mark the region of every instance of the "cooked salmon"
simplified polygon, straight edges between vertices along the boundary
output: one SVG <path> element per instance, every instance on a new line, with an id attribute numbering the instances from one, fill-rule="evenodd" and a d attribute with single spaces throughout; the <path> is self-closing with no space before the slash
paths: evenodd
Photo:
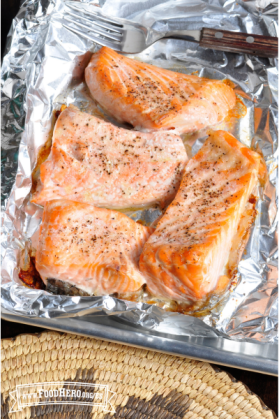
<path id="1" fill-rule="evenodd" d="M 222 81 L 207 79 L 192 75 L 187 75 L 167 70 L 125 57 L 106 47 L 102 47 L 98 52 L 94 53 L 85 71 L 85 80 L 94 99 L 108 112 L 120 121 L 129 123 L 137 129 L 150 131 L 175 129 L 180 133 L 189 133 L 220 123 L 227 115 L 229 110 L 235 106 L 236 96 L 232 88 Z"/>
<path id="2" fill-rule="evenodd" d="M 38 247 L 36 253 L 36 268 L 45 284 L 48 285 L 48 281 L 54 280 L 74 287 L 89 295 L 101 295 L 115 293 L 132 293 L 140 289 L 145 280 L 138 267 L 139 259 L 143 246 L 153 229 L 139 224 L 120 212 L 96 207 L 87 204 L 63 200 L 53 200 L 45 204 L 42 222 L 40 227 Z"/>
<path id="3" fill-rule="evenodd" d="M 32 199 L 34 203 L 44 205 L 49 200 L 62 198 L 116 209 L 128 207 L 138 207 L 146 205 L 159 204 L 163 207 L 173 199 L 181 181 L 182 172 L 187 160 L 187 155 L 181 138 L 173 133 L 166 132 L 150 133 L 143 133 L 122 129 L 79 110 L 75 106 L 70 106 L 61 113 L 58 119 L 54 130 L 52 148 L 49 157 L 40 167 L 40 177 L 37 190 Z"/>
<path id="4" fill-rule="evenodd" d="M 266 171 L 260 155 L 244 146 L 228 132 L 222 131 L 217 131 L 211 134 L 197 154 L 187 164 L 178 193 L 164 215 L 159 222 L 155 231 L 145 244 L 140 260 L 140 269 L 147 279 L 147 286 L 153 295 L 185 303 L 206 299 L 213 292 L 228 285 L 232 271 L 232 264 L 236 259 L 236 248 L 241 249 L 240 241 L 251 225 L 251 216 L 256 216 L 251 205 L 255 199 L 253 195 L 258 185 L 259 179 L 263 179 Z M 246 229 L 242 226 L 246 222 Z"/>

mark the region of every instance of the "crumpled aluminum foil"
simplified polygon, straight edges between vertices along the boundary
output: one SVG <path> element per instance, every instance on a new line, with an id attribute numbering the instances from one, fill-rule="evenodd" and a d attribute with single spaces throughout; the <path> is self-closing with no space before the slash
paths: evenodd
<path id="1" fill-rule="evenodd" d="M 118 300 L 112 297 L 75 297 L 55 296 L 43 291 L 29 289 L 21 285 L 18 276 L 19 257 L 22 251 L 30 241 L 35 242 L 43 210 L 29 203 L 32 171 L 35 167 L 38 150 L 50 136 L 53 109 L 60 109 L 61 103 L 74 104 L 83 110 L 100 115 L 100 109 L 92 102 L 82 77 L 84 68 L 90 57 L 90 53 L 100 48 L 84 38 L 73 33 L 62 26 L 66 6 L 62 0 L 25 0 L 22 5 L 8 36 L 7 48 L 2 67 L 2 135 L 3 201 L 5 209 L 3 213 L 2 246 L 3 257 L 2 270 L 2 306 L 9 312 L 31 317 L 73 317 L 87 315 L 114 315 L 136 326 L 172 334 L 200 336 L 225 336 L 229 338 L 274 343 L 277 339 L 277 256 L 276 237 L 277 207 L 276 188 L 278 154 L 277 145 L 277 60 L 273 60 L 200 48 L 195 44 L 181 40 L 167 39 L 161 40 L 134 58 L 166 68 L 216 79 L 228 78 L 235 83 L 238 95 L 247 107 L 246 117 L 221 124 L 220 128 L 229 130 L 243 143 L 261 151 L 265 158 L 269 172 L 270 181 L 260 195 L 258 206 L 258 215 L 239 267 L 239 282 L 227 300 L 204 317 L 198 318 L 170 312 L 147 304 Z M 128 18 L 159 30 L 183 28 L 199 29 L 204 26 L 273 36 L 277 36 L 277 6 L 268 0 L 235 1 L 231 0 L 176 0 L 100 0 L 99 5 L 105 14 Z M 185 144 L 192 145 L 192 153 L 197 152 L 204 140 L 204 132 L 184 137 Z M 153 221 L 160 214 L 155 209 L 128 214 L 136 220 Z"/>

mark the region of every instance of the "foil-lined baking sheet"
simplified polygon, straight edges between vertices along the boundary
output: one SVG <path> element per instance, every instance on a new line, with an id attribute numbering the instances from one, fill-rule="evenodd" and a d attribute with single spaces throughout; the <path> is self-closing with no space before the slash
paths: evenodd
<path id="1" fill-rule="evenodd" d="M 33 290 L 22 286 L 18 278 L 20 257 L 25 249 L 36 243 L 42 210 L 29 202 L 32 183 L 31 177 L 40 147 L 50 138 L 53 121 L 53 111 L 62 105 L 73 103 L 81 109 L 109 119 L 91 98 L 83 80 L 83 71 L 92 54 L 99 46 L 63 27 L 63 16 L 67 7 L 62 0 L 25 0 L 22 5 L 8 36 L 7 49 L 2 68 L 2 161 L 3 205 L 2 250 L 3 254 L 2 271 L 2 305 L 7 312 L 26 317 L 52 319 L 111 315 L 134 326 L 179 336 L 220 337 L 270 343 L 277 341 L 278 310 L 277 291 L 277 246 L 276 239 L 277 205 L 276 189 L 278 154 L 277 147 L 277 60 L 199 48 L 196 44 L 181 40 L 165 39 L 159 41 L 133 58 L 162 67 L 189 74 L 193 74 L 216 79 L 228 79 L 234 84 L 238 98 L 248 108 L 245 117 L 236 116 L 217 127 L 232 132 L 241 142 L 261 152 L 265 159 L 269 172 L 269 181 L 264 190 L 259 191 L 260 199 L 257 205 L 258 214 L 247 245 L 238 269 L 238 283 L 223 301 L 208 313 L 198 318 L 171 312 L 145 303 L 120 300 L 111 296 L 101 297 L 78 297 L 56 296 L 41 290 Z M 246 1 L 218 0 L 169 1 L 159 0 L 101 0 L 98 4 L 105 14 L 128 18 L 161 31 L 181 28 L 200 29 L 204 26 L 273 36 L 277 36 L 277 6 L 267 0 Z M 126 212 L 134 219 L 150 224 L 161 214 L 157 208 Z M 183 137 L 187 151 L 195 154 L 205 140 L 206 131 Z"/>

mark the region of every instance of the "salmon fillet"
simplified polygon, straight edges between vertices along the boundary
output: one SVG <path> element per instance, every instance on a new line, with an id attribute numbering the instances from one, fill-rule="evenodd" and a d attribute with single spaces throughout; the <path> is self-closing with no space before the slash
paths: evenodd
<path id="1" fill-rule="evenodd" d="M 85 79 L 92 96 L 107 111 L 120 121 L 129 123 L 138 129 L 151 131 L 176 129 L 180 133 L 189 133 L 220 123 L 227 115 L 229 110 L 235 106 L 236 97 L 233 89 L 222 81 L 212 80 L 191 75 L 187 75 L 167 70 L 125 57 L 106 47 L 102 47 L 98 52 L 94 53 L 85 71 Z"/>
<path id="2" fill-rule="evenodd" d="M 224 285 L 228 285 L 232 268 L 232 262 L 237 260 L 236 250 L 241 248 L 241 238 L 245 236 L 243 223 L 246 223 L 246 232 L 251 225 L 251 216 L 256 216 L 250 203 L 256 200 L 252 195 L 258 185 L 259 179 L 263 179 L 266 171 L 260 156 L 243 145 L 227 132 L 217 131 L 208 138 L 203 146 L 199 151 L 187 164 L 178 193 L 164 215 L 159 222 L 155 231 L 145 244 L 140 260 L 140 270 L 146 276 L 148 288 L 152 294 L 181 302 L 197 301 L 208 298 L 209 294 L 219 287 L 219 280 Z"/>
<path id="3" fill-rule="evenodd" d="M 61 198 L 113 208 L 136 207 L 160 203 L 162 208 L 173 199 L 181 181 L 182 172 L 187 160 L 187 155 L 181 138 L 173 133 L 163 132 L 151 134 L 125 130 L 79 110 L 75 106 L 70 106 L 61 113 L 58 119 L 54 130 L 52 148 L 49 157 L 40 167 L 40 177 L 37 190 L 30 202 L 43 205 L 49 200 Z"/>
<path id="4" fill-rule="evenodd" d="M 144 277 L 139 270 L 138 263 L 143 246 L 153 229 L 136 223 L 124 214 L 111 210 L 98 208 L 87 204 L 63 200 L 53 200 L 45 204 L 42 223 L 40 227 L 38 247 L 36 253 L 36 268 L 45 284 L 54 279 L 61 282 L 79 289 L 90 295 L 101 295 L 115 293 L 125 294 L 137 291 L 145 282 Z"/>

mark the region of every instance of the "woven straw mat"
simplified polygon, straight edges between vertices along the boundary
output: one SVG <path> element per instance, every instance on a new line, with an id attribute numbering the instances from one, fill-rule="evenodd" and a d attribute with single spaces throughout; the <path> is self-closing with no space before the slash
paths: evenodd
<path id="1" fill-rule="evenodd" d="M 23 334 L 13 339 L 2 339 L 2 418 L 9 419 L 23 418 L 60 419 L 64 418 L 95 419 L 123 418 L 130 419 L 239 419 L 276 418 L 275 414 L 264 405 L 259 398 L 240 382 L 236 381 L 226 373 L 215 369 L 207 363 L 103 341 L 96 339 L 54 332 L 44 332 L 39 335 Z M 93 392 L 96 384 L 106 384 L 109 390 L 116 393 L 110 400 L 115 412 L 109 413 L 99 406 L 71 404 L 34 405 L 14 413 L 10 413 L 12 403 L 9 393 L 15 390 L 17 385 L 40 383 L 61 382 L 60 388 L 69 388 L 67 382 L 91 383 Z"/>

